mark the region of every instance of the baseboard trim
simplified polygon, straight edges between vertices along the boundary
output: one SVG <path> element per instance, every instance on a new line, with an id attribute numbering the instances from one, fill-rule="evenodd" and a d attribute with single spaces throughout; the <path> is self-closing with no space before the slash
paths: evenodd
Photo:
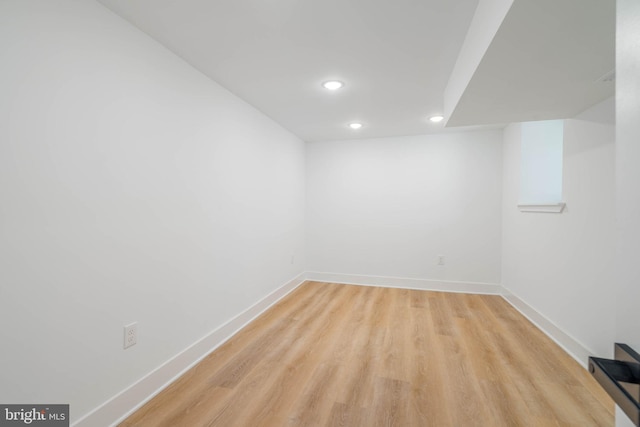
<path id="1" fill-rule="evenodd" d="M 191 368 L 253 320 L 305 281 L 305 274 L 302 273 L 275 290 L 253 305 L 163 364 L 132 385 L 72 424 L 74 427 L 115 426 L 142 406 Z"/>
<path id="2" fill-rule="evenodd" d="M 376 276 L 318 272 L 307 272 L 306 275 L 307 280 L 335 283 L 368 286 L 374 286 L 423 290 L 443 291 L 448 292 L 501 295 L 502 291 L 501 285 L 497 284 L 473 282 L 444 281 L 427 279 L 405 278 Z"/>
<path id="3" fill-rule="evenodd" d="M 565 332 L 553 322 L 514 294 L 508 289 L 503 287 L 502 297 L 517 310 L 564 350 L 568 354 L 578 362 L 582 366 L 587 369 L 588 359 L 592 354 L 584 345 L 570 335 Z"/>
<path id="4" fill-rule="evenodd" d="M 586 369 L 588 357 L 592 354 L 587 348 L 509 290 L 499 284 L 472 282 L 444 281 L 424 279 L 389 277 L 317 272 L 306 272 L 295 277 L 247 309 L 160 366 L 135 383 L 113 397 L 72 424 L 73 427 L 114 426 L 121 422 L 150 400 L 261 314 L 307 280 L 314 281 L 365 286 L 373 286 L 449 292 L 499 295 L 503 298 Z"/>
<path id="5" fill-rule="evenodd" d="M 588 357 L 593 354 L 585 346 L 517 296 L 503 286 L 498 284 L 471 282 L 445 281 L 422 279 L 344 274 L 340 273 L 306 272 L 306 279 L 314 281 L 366 286 L 374 286 L 398 288 L 464 293 L 499 295 L 544 333 L 587 370 Z"/>

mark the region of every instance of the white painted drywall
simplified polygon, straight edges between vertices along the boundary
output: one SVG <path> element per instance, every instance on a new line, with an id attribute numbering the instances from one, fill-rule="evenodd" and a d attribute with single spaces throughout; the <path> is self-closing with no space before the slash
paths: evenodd
<path id="1" fill-rule="evenodd" d="M 329 273 L 472 282 L 500 283 L 501 181 L 501 130 L 421 136 L 311 143 L 307 143 L 307 270 Z M 445 256 L 445 266 L 435 265 L 438 254 Z"/>
<path id="2" fill-rule="evenodd" d="M 640 352 L 640 328 L 638 327 L 640 316 L 638 309 L 640 298 L 640 172 L 639 166 L 640 158 L 640 3 L 636 0 L 617 0 L 616 68 L 616 202 L 617 240 L 614 282 L 618 290 L 618 295 L 615 310 L 616 316 L 616 341 L 628 344 L 636 350 Z M 616 426 L 621 427 L 632 425 L 619 410 L 616 414 Z"/>
<path id="3" fill-rule="evenodd" d="M 0 2 L 0 230 L 0 403 L 71 403 L 72 421 L 84 415 L 304 270 L 304 143 L 244 102 L 220 87 L 138 30 L 94 1 L 54 0 L 9 0 Z M 138 345 L 123 351 L 123 325 L 138 321 Z"/>
<path id="4" fill-rule="evenodd" d="M 513 124 L 506 127 L 504 146 L 502 276 L 502 285 L 519 297 L 590 351 L 602 356 L 610 356 L 612 351 L 614 297 L 613 293 L 614 201 L 614 124 L 573 119 L 564 121 L 563 199 L 568 205 L 562 214 L 520 212 L 517 207 L 519 196 L 521 124 Z"/>
<path id="5" fill-rule="evenodd" d="M 523 204 L 549 204 L 562 202 L 562 177 L 564 120 L 547 120 L 545 121 L 527 122 L 521 123 L 521 157 L 520 194 L 519 201 Z"/>
<path id="6" fill-rule="evenodd" d="M 445 89 L 444 94 L 444 110 L 445 120 L 449 120 L 457 105 L 463 96 L 466 89 L 506 16 L 515 0 L 479 0 L 477 7 Z"/>

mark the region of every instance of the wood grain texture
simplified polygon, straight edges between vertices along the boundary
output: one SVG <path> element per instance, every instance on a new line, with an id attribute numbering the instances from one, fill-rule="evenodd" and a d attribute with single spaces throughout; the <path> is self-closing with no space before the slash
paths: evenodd
<path id="1" fill-rule="evenodd" d="M 613 402 L 582 367 L 499 296 L 477 295 L 306 282 L 233 337 L 122 423 L 121 426 L 220 426 L 224 427 L 287 426 L 421 426 L 505 426 L 614 426 Z"/>

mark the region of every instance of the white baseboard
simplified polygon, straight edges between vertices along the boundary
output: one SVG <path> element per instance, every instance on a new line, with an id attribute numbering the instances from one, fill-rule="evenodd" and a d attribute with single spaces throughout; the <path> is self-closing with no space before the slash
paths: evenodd
<path id="1" fill-rule="evenodd" d="M 307 280 L 336 283 L 370 286 L 375 286 L 412 289 L 465 293 L 488 294 L 493 294 L 498 295 L 502 293 L 502 287 L 498 284 L 471 282 L 444 281 L 424 279 L 406 278 L 389 277 L 318 272 L 307 272 L 306 275 Z"/>
<path id="2" fill-rule="evenodd" d="M 582 366 L 587 370 L 588 358 L 592 354 L 586 347 L 577 340 L 565 332 L 554 323 L 518 297 L 509 290 L 503 287 L 502 297 L 511 305 L 529 320 L 564 350 L 568 354 L 576 360 Z"/>
<path id="3" fill-rule="evenodd" d="M 114 426 L 121 422 L 222 344 L 262 313 L 305 281 L 304 272 L 268 295 L 246 310 L 219 327 L 132 385 L 72 424 L 75 427 Z"/>
<path id="4" fill-rule="evenodd" d="M 593 354 L 582 344 L 521 299 L 502 286 L 497 284 L 471 282 L 441 281 L 424 279 L 402 278 L 317 272 L 306 272 L 306 280 L 368 286 L 374 286 L 464 293 L 501 295 L 505 300 L 529 320 L 587 370 L 588 357 Z"/>
<path id="5" fill-rule="evenodd" d="M 618 405 L 616 403 L 615 408 L 615 427 L 635 427 L 634 423 Z"/>
<path id="6" fill-rule="evenodd" d="M 219 327 L 132 385 L 73 423 L 73 427 L 115 426 L 138 409 L 253 320 L 301 284 L 306 280 L 367 286 L 373 286 L 451 292 L 500 295 L 584 367 L 591 353 L 578 341 L 572 337 L 507 289 L 498 284 L 470 282 L 444 281 L 433 280 L 315 272 L 306 272 L 294 278 L 246 310 Z"/>

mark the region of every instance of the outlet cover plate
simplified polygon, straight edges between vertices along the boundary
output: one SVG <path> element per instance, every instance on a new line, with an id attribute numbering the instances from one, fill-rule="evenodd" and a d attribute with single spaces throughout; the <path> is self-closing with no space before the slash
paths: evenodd
<path id="1" fill-rule="evenodd" d="M 135 322 L 124 326 L 124 350 L 136 344 L 137 342 L 137 322 Z"/>

